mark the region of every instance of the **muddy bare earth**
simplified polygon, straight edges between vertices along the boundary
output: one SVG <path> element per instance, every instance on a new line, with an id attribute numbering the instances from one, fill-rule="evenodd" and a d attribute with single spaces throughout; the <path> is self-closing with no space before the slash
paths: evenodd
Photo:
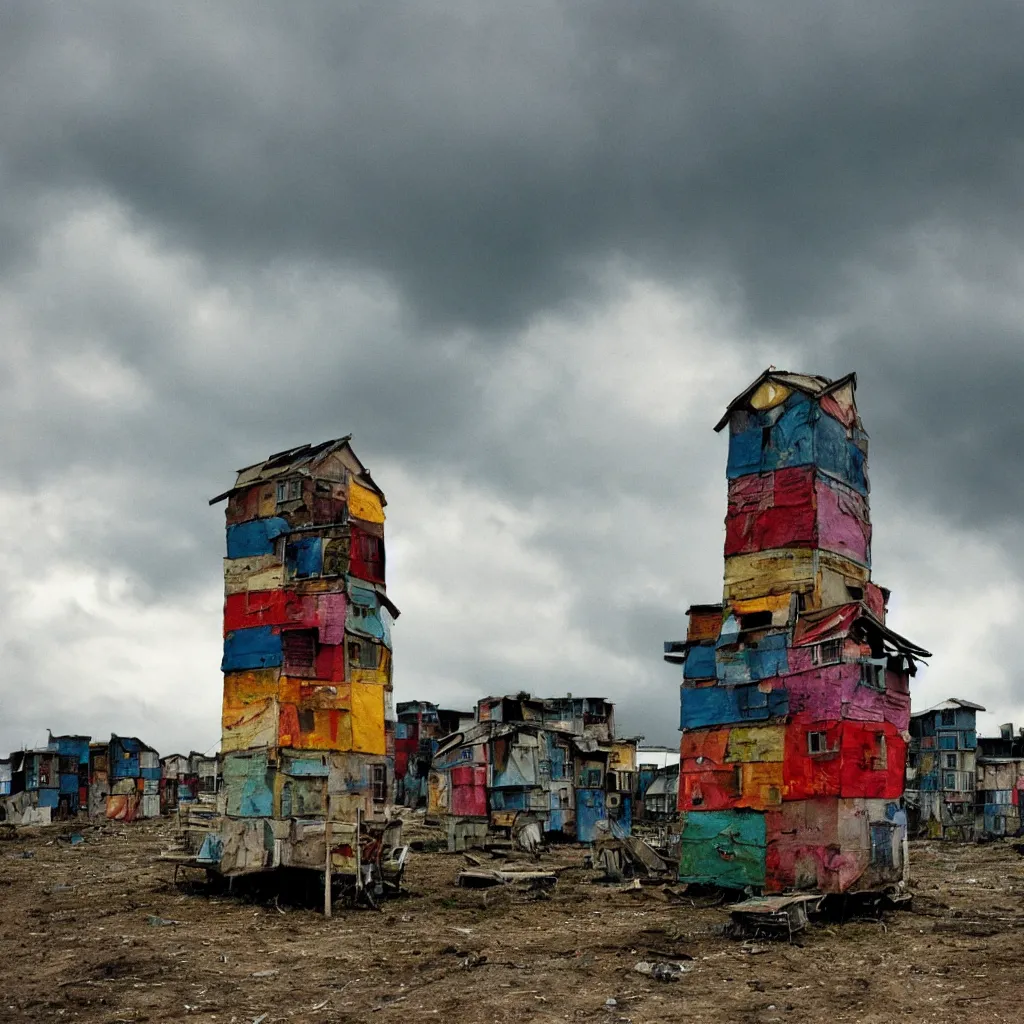
<path id="1" fill-rule="evenodd" d="M 595 884 L 574 847 L 543 856 L 540 866 L 564 866 L 552 891 L 467 890 L 456 887 L 456 874 L 468 865 L 461 854 L 414 853 L 405 880 L 411 895 L 388 903 L 382 911 L 341 911 L 329 921 L 313 910 L 182 889 L 172 883 L 173 865 L 154 860 L 175 841 L 171 821 L 116 827 L 59 826 L 9 833 L 0 845 L 0 1021 L 215 1022 L 230 1024 L 457 1021 L 472 1024 L 499 1022 L 747 1022 L 949 1020 L 1020 1021 L 1023 1010 L 1017 972 L 1024 929 L 1024 862 L 1010 840 L 979 846 L 932 842 L 911 844 L 915 897 L 912 910 L 886 914 L 883 920 L 812 926 L 795 944 L 727 940 L 720 932 L 727 916 L 719 907 L 694 905 L 658 889 Z M 641 963 L 682 962 L 689 970 L 667 983 L 635 971 Z M 83 838 L 74 846 L 67 840 L 74 830 Z"/>

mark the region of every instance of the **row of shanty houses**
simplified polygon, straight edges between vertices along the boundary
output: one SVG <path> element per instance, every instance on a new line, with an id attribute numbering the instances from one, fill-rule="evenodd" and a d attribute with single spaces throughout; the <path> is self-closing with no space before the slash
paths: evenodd
<path id="1" fill-rule="evenodd" d="M 636 740 L 615 738 L 613 705 L 602 698 L 535 698 L 525 692 L 509 696 L 484 698 L 477 703 L 474 720 L 440 741 L 433 754 L 428 777 L 427 815 L 447 822 L 450 844 L 457 848 L 471 837 L 480 838 L 489 827 L 514 829 L 523 820 L 536 821 L 542 832 L 591 843 L 602 826 L 631 832 L 636 781 Z"/>
<path id="2" fill-rule="evenodd" d="M 1014 835 L 1024 824 L 1024 735 L 1014 733 L 1012 724 L 1001 725 L 999 737 L 978 737 L 976 722 L 977 712 L 986 710 L 981 705 L 959 698 L 951 698 L 911 716 L 905 796 L 911 833 L 940 838 L 971 839 L 981 835 Z"/>
<path id="3" fill-rule="evenodd" d="M 45 746 L 12 752 L 8 758 L 0 759 L 0 819 L 16 824 L 44 824 L 83 816 L 123 821 L 156 817 L 186 803 L 216 792 L 218 775 L 216 758 L 193 752 L 186 756 L 174 754 L 161 759 L 157 751 L 136 737 L 112 735 L 108 742 L 92 742 L 88 735 L 50 735 Z"/>

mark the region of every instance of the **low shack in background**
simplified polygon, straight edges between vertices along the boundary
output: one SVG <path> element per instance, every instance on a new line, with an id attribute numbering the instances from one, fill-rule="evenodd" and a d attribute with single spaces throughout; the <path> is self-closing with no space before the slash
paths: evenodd
<path id="1" fill-rule="evenodd" d="M 976 715 L 986 709 L 978 704 L 958 698 L 952 698 L 932 707 L 910 715 L 905 797 L 908 813 L 908 824 L 911 834 L 925 834 L 934 838 L 952 837 L 970 840 L 974 835 L 977 782 L 976 758 L 978 745 Z"/>
<path id="2" fill-rule="evenodd" d="M 1008 723 L 1000 727 L 1000 737 L 979 737 L 976 761 L 975 831 L 1000 836 L 1017 834 L 1024 822 L 1021 809 L 1024 804 L 1024 731 L 1015 735 L 1013 725 Z"/>
<path id="3" fill-rule="evenodd" d="M 441 740 L 474 722 L 474 713 L 442 708 L 428 701 L 415 700 L 397 703 L 396 710 L 394 765 L 395 787 L 395 803 L 410 807 L 426 806 L 428 794 L 428 778 L 432 760 Z"/>
<path id="4" fill-rule="evenodd" d="M 525 820 L 536 820 L 543 831 L 583 842 L 593 842 L 601 822 L 612 820 L 625 835 L 631 831 L 636 770 L 636 740 L 615 739 L 613 705 L 603 698 L 535 698 L 527 693 L 483 699 L 477 703 L 475 722 L 441 741 L 434 755 L 428 782 L 428 815 L 448 823 L 450 845 L 457 846 L 468 837 L 480 838 L 489 828 L 512 829 Z"/>

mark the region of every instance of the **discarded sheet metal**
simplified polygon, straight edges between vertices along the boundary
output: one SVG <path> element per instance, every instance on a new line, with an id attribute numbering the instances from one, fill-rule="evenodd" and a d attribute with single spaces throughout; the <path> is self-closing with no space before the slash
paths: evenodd
<path id="1" fill-rule="evenodd" d="M 805 929 L 808 925 L 809 915 L 817 911 L 825 897 L 821 895 L 792 895 L 788 896 L 755 897 L 727 907 L 733 921 L 738 928 L 733 933 L 735 937 L 783 937 L 790 939 L 792 935 Z"/>

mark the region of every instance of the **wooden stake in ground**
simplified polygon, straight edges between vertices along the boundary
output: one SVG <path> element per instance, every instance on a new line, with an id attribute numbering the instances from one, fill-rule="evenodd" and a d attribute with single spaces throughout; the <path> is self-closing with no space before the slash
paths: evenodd
<path id="1" fill-rule="evenodd" d="M 330 814 L 331 810 L 330 795 L 327 797 L 327 815 L 325 825 L 325 838 L 326 852 L 324 898 L 324 918 L 332 918 L 332 830 Z"/>

